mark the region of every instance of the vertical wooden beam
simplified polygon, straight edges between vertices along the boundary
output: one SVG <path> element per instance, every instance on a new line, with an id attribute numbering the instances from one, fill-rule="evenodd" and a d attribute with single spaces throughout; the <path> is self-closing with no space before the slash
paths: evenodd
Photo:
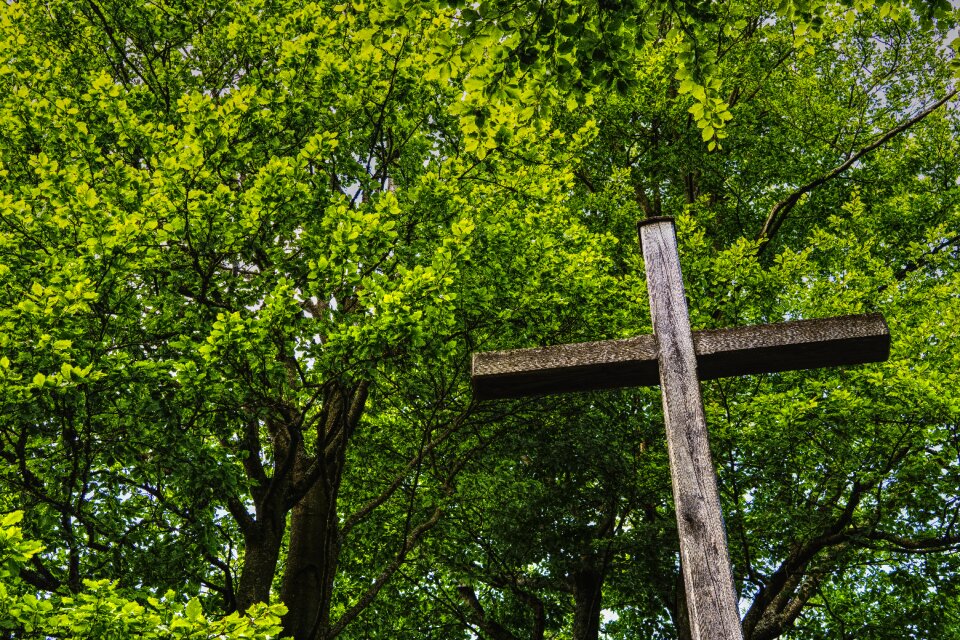
<path id="1" fill-rule="evenodd" d="M 644 259 L 654 332 L 658 345 L 660 377 L 673 491 L 680 541 L 681 561 L 693 640 L 743 640 L 719 497 L 716 474 L 711 457 L 697 371 L 697 364 L 681 273 L 674 226 L 671 218 L 652 218 L 638 224 Z"/>

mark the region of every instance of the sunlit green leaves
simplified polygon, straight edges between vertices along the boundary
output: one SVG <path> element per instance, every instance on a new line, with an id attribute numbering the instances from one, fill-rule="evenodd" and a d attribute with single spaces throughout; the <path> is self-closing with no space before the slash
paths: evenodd
<path id="1" fill-rule="evenodd" d="M 568 633 L 571 602 L 561 587 L 575 555 L 618 549 L 603 604 L 623 614 L 609 634 L 668 633 L 673 574 L 672 517 L 655 391 L 566 404 L 552 413 L 509 405 L 471 408 L 467 374 L 470 351 L 630 336 L 650 331 L 634 223 L 647 214 L 676 216 L 692 317 L 697 329 L 883 309 L 895 334 L 891 363 L 854 370 L 788 374 L 704 384 L 739 577 L 764 574 L 833 518 L 858 481 L 884 480 L 854 514 L 857 528 L 874 518 L 900 535 L 927 535 L 956 474 L 950 454 L 957 410 L 955 239 L 956 127 L 951 116 L 923 123 L 799 198 L 773 242 L 756 239 L 771 208 L 872 142 L 946 88 L 943 50 L 929 40 L 950 25 L 943 3 L 791 0 L 768 6 L 691 1 L 602 3 L 550 2 L 219 2 L 171 6 L 103 0 L 95 6 L 69 2 L 7 4 L 0 11 L 0 437 L 5 461 L 0 498 L 5 510 L 27 509 L 22 526 L 46 545 L 30 550 L 74 601 L 19 584 L 17 625 L 70 615 L 78 630 L 164 628 L 171 633 L 212 633 L 244 570 L 247 519 L 283 528 L 299 487 L 268 489 L 290 459 L 318 469 L 345 460 L 331 523 L 374 505 L 350 534 L 322 541 L 339 550 L 333 618 L 358 603 L 426 513 L 440 505 L 457 516 L 407 558 L 410 568 L 368 605 L 388 614 L 356 618 L 341 637 L 400 637 L 419 625 L 444 624 L 443 638 L 466 632 L 455 613 L 457 580 L 468 579 L 520 637 L 528 635 L 532 609 L 498 581 L 504 573 L 484 553 L 517 560 L 516 575 L 553 580 L 544 595 L 551 633 Z M 343 450 L 317 426 L 338 414 L 331 391 L 353 385 L 370 391 Z M 873 616 L 837 578 L 818 595 L 848 615 Z M 615 504 L 622 526 L 615 538 L 596 539 L 595 513 Z M 899 568 L 889 574 L 852 572 L 875 588 L 914 589 Z M 848 556 L 832 556 L 812 572 L 843 576 Z M 174 597 L 131 601 L 131 583 Z M 264 520 L 263 496 L 282 495 L 277 511 Z M 504 415 L 518 431 L 496 438 Z M 235 615 L 229 633 L 254 633 Z"/>
<path id="2" fill-rule="evenodd" d="M 286 612 L 282 605 L 258 605 L 243 614 L 235 613 L 225 617 L 209 619 L 203 615 L 200 599 L 192 598 L 185 605 L 172 591 L 160 598 L 148 597 L 141 601 L 136 600 L 109 581 L 85 581 L 82 591 L 68 596 L 60 594 L 39 598 L 29 592 L 18 576 L 19 570 L 43 549 L 38 542 L 25 539 L 19 526 L 23 513 L 17 511 L 6 514 L 0 524 L 0 629 L 71 639 L 95 637 L 128 638 L 192 638 L 268 639 L 278 637 L 280 632 L 279 618 Z"/>

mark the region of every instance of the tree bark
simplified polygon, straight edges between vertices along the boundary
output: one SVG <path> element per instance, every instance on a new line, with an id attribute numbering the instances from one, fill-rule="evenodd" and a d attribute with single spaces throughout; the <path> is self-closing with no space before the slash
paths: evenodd
<path id="1" fill-rule="evenodd" d="M 274 463 L 272 475 L 268 475 L 262 463 L 260 419 L 249 418 L 243 442 L 245 470 L 250 481 L 255 514 L 250 514 L 245 503 L 237 495 L 229 496 L 227 505 L 242 533 L 244 541 L 244 556 L 236 596 L 237 607 L 242 612 L 257 602 L 269 602 L 271 590 L 286 527 L 286 516 L 289 509 L 286 500 L 290 485 L 290 470 L 287 461 L 292 460 L 297 447 L 301 446 L 302 440 L 298 430 L 291 428 L 293 413 L 285 406 L 286 411 L 277 413 L 265 421 L 272 438 Z"/>
<path id="2" fill-rule="evenodd" d="M 322 417 L 317 426 L 317 452 L 312 456 L 302 449 L 298 452 L 294 468 L 294 492 L 303 491 L 303 496 L 292 507 L 287 561 L 281 588 L 281 599 L 289 610 L 283 621 L 284 633 L 296 640 L 326 640 L 332 636 L 330 614 L 341 543 L 338 512 L 338 497 L 348 443 L 364 409 L 368 386 L 361 384 L 354 387 L 335 387 L 326 395 Z"/>
<path id="3" fill-rule="evenodd" d="M 285 633 L 297 640 L 311 640 L 315 638 L 325 638 L 330 625 L 330 609 L 334 578 L 337 568 L 340 546 L 336 506 L 337 502 L 336 488 L 327 486 L 326 482 L 318 481 L 292 510 L 288 557 L 281 590 L 281 599 L 288 608 L 288 613 L 284 619 Z"/>
<path id="4" fill-rule="evenodd" d="M 244 532 L 244 556 L 238 588 L 236 596 L 238 609 L 244 611 L 255 603 L 269 601 L 271 588 L 277 565 L 285 527 L 285 519 L 282 514 L 259 520 Z"/>
<path id="5" fill-rule="evenodd" d="M 578 570 L 573 576 L 574 616 L 572 634 L 573 640 L 597 640 L 599 636 L 602 595 L 602 588 L 604 580 L 603 572 L 593 567 L 589 567 Z"/>

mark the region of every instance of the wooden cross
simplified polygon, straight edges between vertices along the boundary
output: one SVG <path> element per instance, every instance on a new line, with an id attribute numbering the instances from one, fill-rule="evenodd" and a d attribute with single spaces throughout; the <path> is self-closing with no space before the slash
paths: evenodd
<path id="1" fill-rule="evenodd" d="M 473 354 L 472 381 L 475 397 L 480 400 L 562 392 L 660 384 L 661 388 L 684 581 L 693 640 L 741 640 L 742 634 L 717 485 L 716 473 L 712 463 L 699 384 L 700 379 L 882 361 L 889 356 L 890 334 L 882 315 L 875 314 L 691 332 L 672 218 L 650 218 L 639 223 L 654 333 L 635 338 Z"/>

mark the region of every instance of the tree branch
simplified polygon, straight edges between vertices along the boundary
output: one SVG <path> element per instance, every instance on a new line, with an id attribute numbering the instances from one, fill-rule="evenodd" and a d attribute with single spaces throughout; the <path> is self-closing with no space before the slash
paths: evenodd
<path id="1" fill-rule="evenodd" d="M 508 630 L 497 622 L 488 618 L 473 588 L 467 585 L 461 585 L 457 587 L 457 591 L 461 598 L 472 611 L 471 620 L 479 629 L 493 640 L 517 640 L 517 638 Z"/>
<path id="2" fill-rule="evenodd" d="M 959 89 L 953 89 L 946 96 L 897 126 L 887 131 L 874 141 L 863 147 L 853 154 L 844 162 L 833 169 L 798 188 L 785 198 L 776 203 L 772 208 L 761 230 L 755 238 L 762 242 L 758 251 L 762 251 L 769 242 L 776 234 L 788 215 L 803 196 L 842 174 L 864 156 L 886 143 L 891 139 L 915 125 L 955 97 Z"/>
<path id="3" fill-rule="evenodd" d="M 429 518 L 411 531 L 397 555 L 391 562 L 376 578 L 371 586 L 358 600 L 353 606 L 349 608 L 331 628 L 324 638 L 333 639 L 372 602 L 382 588 L 393 575 L 404 563 L 408 555 L 420 542 L 423 535 L 437 524 L 444 510 L 441 506 L 436 506 Z M 316 630 L 310 637 L 317 637 Z"/>
<path id="4" fill-rule="evenodd" d="M 462 414 L 438 437 L 430 441 L 425 447 L 409 460 L 405 466 L 396 476 L 389 486 L 381 493 L 369 501 L 354 513 L 347 517 L 341 528 L 341 532 L 344 537 L 360 522 L 373 511 L 389 499 L 402 484 L 412 470 L 423 461 L 424 457 L 458 431 L 470 409 Z"/>
<path id="5" fill-rule="evenodd" d="M 803 543 L 796 543 L 787 557 L 759 590 L 742 622 L 744 637 L 751 640 L 768 637 L 763 630 L 769 628 L 771 618 L 779 618 L 779 613 L 783 611 L 802 580 L 810 564 L 817 555 L 826 548 L 840 545 L 846 542 L 853 532 L 844 531 L 852 521 L 853 515 L 865 493 L 873 487 L 874 483 L 863 485 L 858 482 L 854 482 L 850 495 L 843 510 L 835 520 L 823 529 L 820 535 Z"/>

